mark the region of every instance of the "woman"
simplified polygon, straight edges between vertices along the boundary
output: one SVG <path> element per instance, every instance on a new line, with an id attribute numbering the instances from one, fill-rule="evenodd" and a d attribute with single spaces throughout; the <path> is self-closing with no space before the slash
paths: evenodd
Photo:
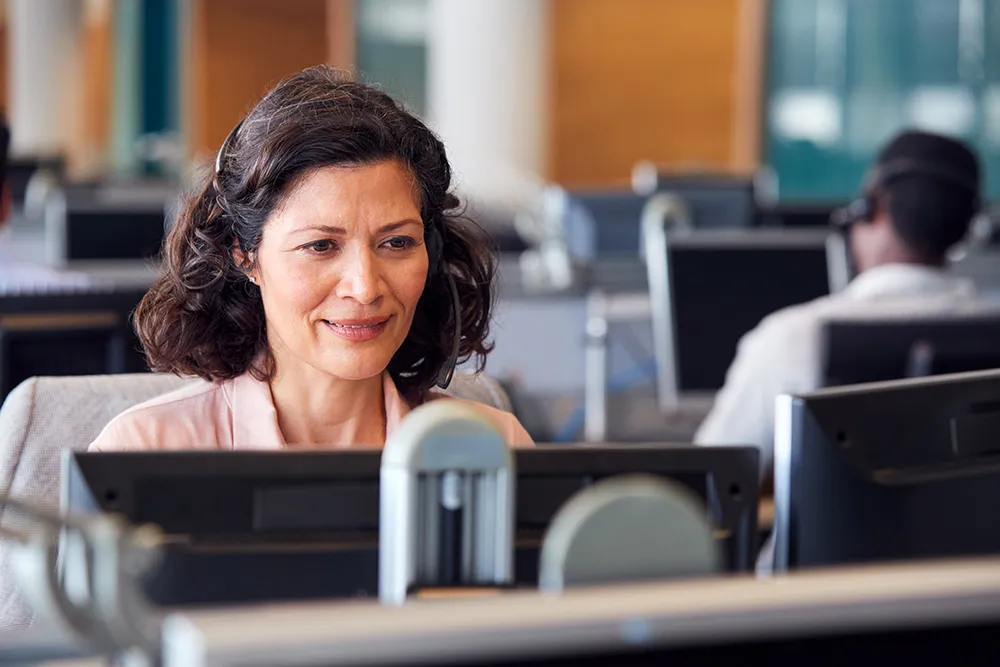
<path id="1" fill-rule="evenodd" d="M 458 215 L 458 201 L 449 191 L 452 176 L 443 145 L 425 125 L 377 89 L 352 81 L 328 67 L 315 67 L 289 77 L 272 90 L 233 131 L 220 150 L 211 182 L 188 203 L 166 240 L 164 272 L 136 310 L 136 326 L 152 369 L 206 380 L 134 407 L 112 420 L 89 448 L 93 451 L 144 449 L 278 449 L 291 446 L 336 448 L 380 447 L 412 406 L 442 397 L 432 387 L 446 386 L 456 362 L 477 356 L 480 369 L 491 346 L 487 343 L 495 263 L 478 228 Z M 512 414 L 470 402 L 497 426 L 510 446 L 531 445 L 530 437 Z"/>

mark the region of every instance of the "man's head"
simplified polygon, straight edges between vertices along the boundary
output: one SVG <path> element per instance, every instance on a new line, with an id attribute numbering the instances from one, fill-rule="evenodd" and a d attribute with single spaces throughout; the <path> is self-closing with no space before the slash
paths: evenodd
<path id="1" fill-rule="evenodd" d="M 948 250 L 964 238 L 979 207 L 980 166 L 978 157 L 969 147 L 957 140 L 925 132 L 911 130 L 901 133 L 883 148 L 866 180 L 867 215 L 850 225 L 849 238 L 853 258 L 859 272 L 886 263 L 906 263 L 939 266 L 945 263 Z"/>

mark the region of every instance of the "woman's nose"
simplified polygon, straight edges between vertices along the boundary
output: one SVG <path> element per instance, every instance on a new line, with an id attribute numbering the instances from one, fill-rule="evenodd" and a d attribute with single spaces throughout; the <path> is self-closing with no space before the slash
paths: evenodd
<path id="1" fill-rule="evenodd" d="M 362 304 L 368 305 L 374 303 L 381 295 L 381 279 L 378 260 L 370 250 L 362 249 L 344 258 L 345 263 L 337 291 L 339 298 L 350 298 Z"/>

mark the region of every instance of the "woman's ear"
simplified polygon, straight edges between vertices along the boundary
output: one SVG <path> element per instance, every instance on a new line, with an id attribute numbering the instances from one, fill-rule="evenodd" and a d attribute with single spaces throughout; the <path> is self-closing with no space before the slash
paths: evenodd
<path id="1" fill-rule="evenodd" d="M 238 247 L 234 247 L 231 252 L 234 261 L 236 265 L 247 277 L 254 284 L 258 284 L 257 268 L 253 251 L 245 252 Z"/>

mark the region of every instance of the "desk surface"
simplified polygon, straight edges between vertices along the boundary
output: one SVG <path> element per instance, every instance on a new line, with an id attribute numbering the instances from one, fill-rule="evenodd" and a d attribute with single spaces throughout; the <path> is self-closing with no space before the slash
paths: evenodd
<path id="1" fill-rule="evenodd" d="M 548 655 L 594 654 L 637 647 L 706 646 L 752 638 L 791 639 L 831 633 L 931 627 L 1000 621 L 1000 560 L 931 563 L 796 573 L 767 583 L 748 577 L 577 589 L 560 595 L 520 592 L 454 601 L 415 601 L 396 608 L 365 602 L 329 604 L 268 605 L 252 609 L 215 610 L 174 615 L 166 620 L 167 667 L 196 664 L 244 665 L 427 664 L 527 658 Z"/>

